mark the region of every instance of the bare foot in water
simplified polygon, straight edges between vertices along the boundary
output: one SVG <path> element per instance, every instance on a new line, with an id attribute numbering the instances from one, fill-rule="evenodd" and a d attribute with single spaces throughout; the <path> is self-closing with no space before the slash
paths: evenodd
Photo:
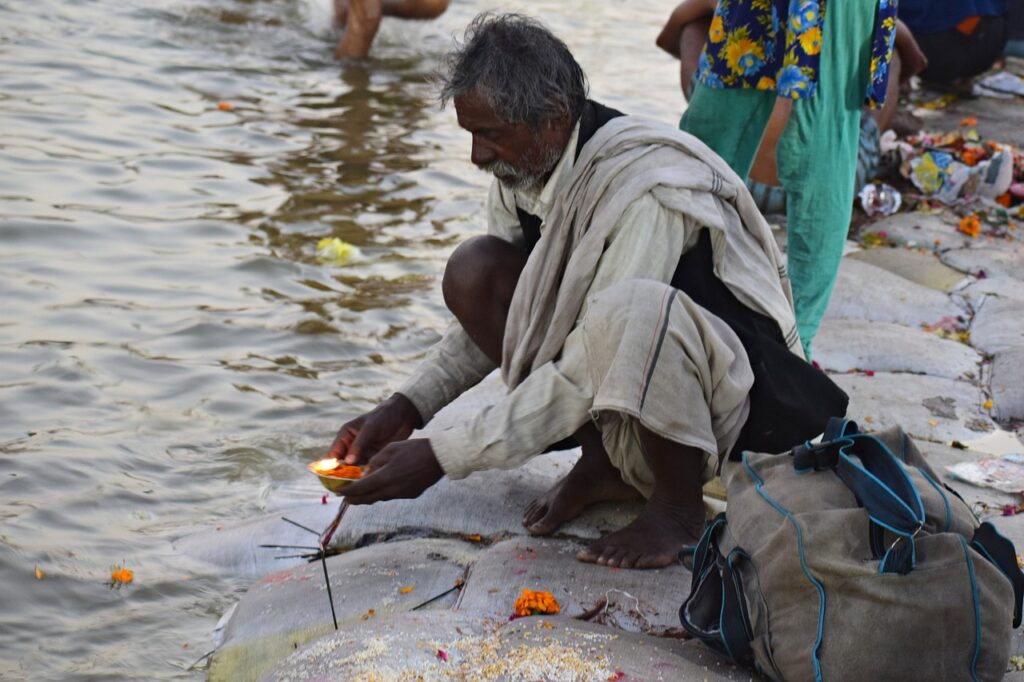
<path id="1" fill-rule="evenodd" d="M 625 527 L 602 538 L 578 553 L 577 557 L 580 561 L 599 564 L 617 568 L 642 569 L 660 568 L 678 562 L 680 552 L 685 545 L 697 543 L 706 522 L 702 498 L 683 507 L 664 503 L 652 497 L 638 517 Z"/>
<path id="2" fill-rule="evenodd" d="M 584 453 L 570 472 L 546 493 L 529 504 L 524 515 L 523 524 L 531 535 L 543 536 L 551 534 L 564 523 L 577 517 L 590 505 L 603 501 L 623 501 L 641 498 L 639 492 L 622 480 L 618 470 L 614 468 L 603 451 L 594 453 L 585 447 Z"/>

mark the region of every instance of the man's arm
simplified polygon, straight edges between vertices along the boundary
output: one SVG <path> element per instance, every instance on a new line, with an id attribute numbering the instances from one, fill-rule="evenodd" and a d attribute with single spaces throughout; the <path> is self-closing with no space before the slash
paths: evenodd
<path id="1" fill-rule="evenodd" d="M 581 330 L 577 328 L 568 336 L 559 359 L 540 366 L 505 397 L 461 423 L 423 439 L 406 440 L 388 445 L 370 461 L 370 474 L 346 489 L 352 504 L 365 504 L 388 499 L 416 497 L 445 474 L 458 480 L 477 470 L 517 467 L 552 444 L 571 435 L 589 420 L 593 394 Z M 598 265 L 590 293 L 595 294 L 615 282 L 635 278 L 670 281 L 682 253 L 694 242 L 698 226 L 680 214 L 665 209 L 648 194 L 625 210 Z"/>
<path id="2" fill-rule="evenodd" d="M 476 470 L 516 467 L 543 451 L 548 446 L 571 435 L 589 420 L 593 395 L 581 333 L 578 326 L 567 339 L 558 359 L 537 368 L 518 386 L 501 400 L 472 416 L 465 422 L 430 436 L 430 444 L 439 463 L 451 478 L 461 478 Z M 589 296 L 619 281 L 634 278 L 670 281 L 682 253 L 695 240 L 696 228 L 688 218 L 664 208 L 650 195 L 646 195 L 631 205 L 623 214 L 598 265 Z"/>
<path id="3" fill-rule="evenodd" d="M 680 58 L 680 42 L 683 30 L 685 26 L 698 20 L 709 16 L 715 12 L 716 0 L 683 0 L 673 11 L 656 40 L 657 46 L 676 58 Z"/>

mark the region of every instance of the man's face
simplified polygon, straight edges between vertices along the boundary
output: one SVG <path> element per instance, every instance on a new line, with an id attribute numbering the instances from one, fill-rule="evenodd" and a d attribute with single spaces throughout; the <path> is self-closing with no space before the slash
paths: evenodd
<path id="1" fill-rule="evenodd" d="M 485 99 L 474 91 L 453 98 L 459 125 L 472 135 L 471 162 L 481 169 L 491 173 L 506 186 L 512 189 L 541 187 L 556 165 L 568 140 L 572 125 L 565 119 L 545 124 L 537 131 L 532 130 L 525 124 L 511 124 L 503 120 Z"/>

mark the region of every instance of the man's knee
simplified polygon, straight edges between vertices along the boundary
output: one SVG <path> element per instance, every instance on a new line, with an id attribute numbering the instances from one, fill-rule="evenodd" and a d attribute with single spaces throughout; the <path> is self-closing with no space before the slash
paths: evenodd
<path id="1" fill-rule="evenodd" d="M 664 299 L 675 290 L 669 285 L 655 280 L 635 279 L 626 279 L 614 283 L 590 298 L 585 318 L 593 320 L 608 320 L 621 317 L 627 320 L 632 317 L 648 315 L 648 309 L 659 309 L 664 306 Z"/>
<path id="2" fill-rule="evenodd" d="M 472 237 L 458 246 L 448 260 L 442 280 L 442 293 L 447 306 L 458 318 L 472 306 L 490 303 L 500 303 L 507 307 L 526 259 L 525 253 L 517 246 L 501 239 L 488 235 Z"/>

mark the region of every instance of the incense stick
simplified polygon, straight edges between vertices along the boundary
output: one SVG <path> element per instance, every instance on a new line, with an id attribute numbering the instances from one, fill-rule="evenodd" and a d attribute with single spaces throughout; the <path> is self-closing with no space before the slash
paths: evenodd
<path id="1" fill-rule="evenodd" d="M 282 516 L 281 519 L 297 527 L 315 535 L 320 536 L 320 533 L 316 531 L 285 517 Z"/>
<path id="2" fill-rule="evenodd" d="M 461 589 L 464 585 L 464 580 L 459 579 L 454 586 L 443 592 L 413 607 L 409 610 L 414 611 L 424 607 L 444 597 L 453 592 Z"/>
<path id="3" fill-rule="evenodd" d="M 328 597 L 331 609 L 333 624 L 336 631 L 338 630 L 335 608 L 333 602 L 333 597 L 326 562 L 326 557 L 324 553 L 321 553 L 321 562 L 325 579 Z"/>

